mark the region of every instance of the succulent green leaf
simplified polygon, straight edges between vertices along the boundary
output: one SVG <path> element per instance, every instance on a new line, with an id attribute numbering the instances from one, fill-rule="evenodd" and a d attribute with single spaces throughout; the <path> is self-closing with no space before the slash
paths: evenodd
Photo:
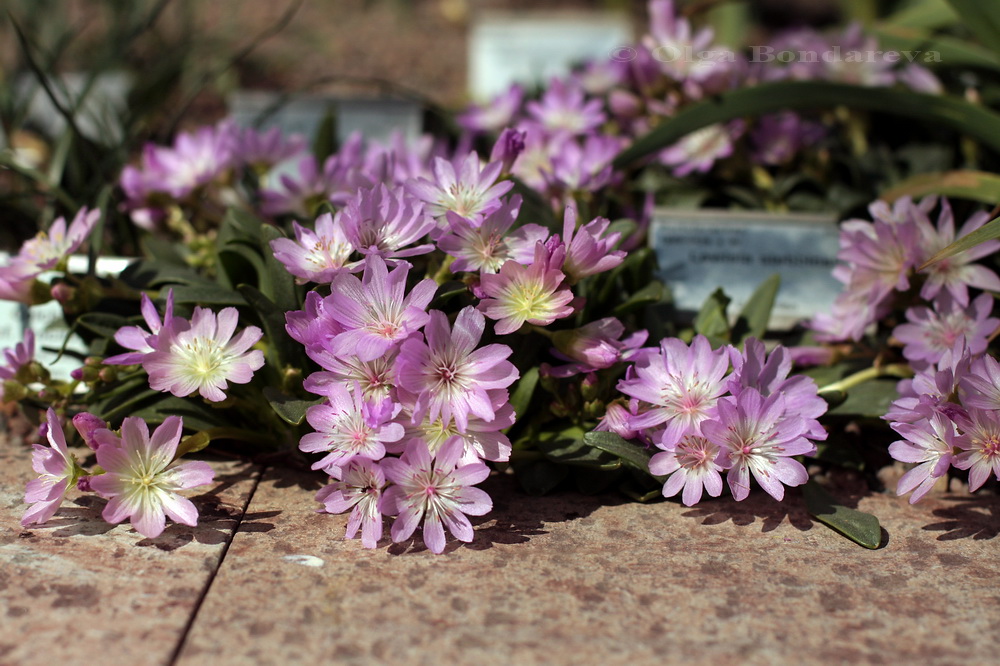
<path id="1" fill-rule="evenodd" d="M 721 289 L 717 289 L 707 298 L 695 319 L 694 324 L 695 333 L 703 335 L 711 342 L 714 348 L 731 340 L 731 334 L 726 311 L 730 300 Z"/>
<path id="2" fill-rule="evenodd" d="M 842 505 L 814 481 L 809 480 L 802 490 L 808 511 L 814 518 L 858 544 L 869 549 L 877 549 L 882 541 L 882 529 L 877 517 Z"/>
<path id="3" fill-rule="evenodd" d="M 182 439 L 177 448 L 174 458 L 178 459 L 188 454 L 200 451 L 206 448 L 211 441 L 210 435 L 205 431 L 200 431 Z"/>
<path id="4" fill-rule="evenodd" d="M 613 309 L 612 314 L 616 317 L 620 317 L 628 313 L 659 302 L 664 299 L 665 291 L 664 285 L 658 281 L 652 281 L 645 287 L 634 293 L 625 301 Z"/>
<path id="5" fill-rule="evenodd" d="M 263 389 L 263 394 L 276 414 L 289 424 L 296 426 L 302 424 L 305 419 L 307 409 L 312 406 L 320 404 L 326 399 L 303 400 L 286 395 L 275 388 L 270 386 Z"/>
<path id="6" fill-rule="evenodd" d="M 741 310 L 732 332 L 733 340 L 741 347 L 747 338 L 754 337 L 759 339 L 763 337 L 767 330 L 770 317 L 780 285 L 780 274 L 774 274 L 761 283 Z"/>
<path id="7" fill-rule="evenodd" d="M 649 461 L 652 455 L 643 448 L 626 440 L 614 433 L 602 431 L 593 431 L 585 434 L 583 438 L 585 443 L 592 447 L 609 453 L 619 458 L 624 463 L 649 475 Z"/>
<path id="8" fill-rule="evenodd" d="M 539 379 L 539 368 L 535 366 L 524 372 L 518 381 L 510 397 L 510 403 L 514 409 L 516 417 L 520 419 L 523 416 L 528 412 L 535 389 Z"/>

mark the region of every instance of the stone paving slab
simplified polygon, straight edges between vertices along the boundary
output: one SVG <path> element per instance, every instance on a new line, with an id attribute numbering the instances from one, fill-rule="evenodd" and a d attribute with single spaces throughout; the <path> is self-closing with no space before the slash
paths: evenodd
<path id="1" fill-rule="evenodd" d="M 495 499 L 495 511 L 478 520 L 476 539 L 470 546 L 451 542 L 444 555 L 435 556 L 416 541 L 365 551 L 358 541 L 342 540 L 346 517 L 314 513 L 313 493 L 320 485 L 316 475 L 275 468 L 265 475 L 180 653 L 179 664 L 390 663 L 559 664 L 563 663 L 642 664 L 906 663 L 959 664 L 995 662 L 1000 612 L 1000 576 L 996 564 L 1000 523 L 1000 497 L 936 494 L 915 507 L 892 495 L 862 494 L 849 484 L 837 490 L 838 498 L 879 516 L 889 538 L 878 551 L 862 549 L 809 518 L 794 490 L 791 503 L 778 504 L 759 493 L 741 504 L 726 498 L 690 508 L 671 502 L 643 505 L 567 493 L 537 499 L 518 493 L 511 478 L 494 477 L 483 485 Z"/>
<path id="2" fill-rule="evenodd" d="M 244 511 L 260 470 L 244 462 L 210 462 L 216 472 L 216 484 L 208 489 L 197 489 L 190 493 L 202 516 L 198 527 L 170 524 L 158 539 L 145 539 L 125 523 L 112 527 L 99 517 L 106 500 L 71 490 L 59 512 L 46 525 L 23 528 L 18 524 L 25 507 L 23 495 L 25 483 L 33 477 L 29 447 L 0 439 L 0 624 L 0 663 L 5 666 L 47 664 L 169 664 Z M 74 451 L 82 461 L 87 449 Z"/>

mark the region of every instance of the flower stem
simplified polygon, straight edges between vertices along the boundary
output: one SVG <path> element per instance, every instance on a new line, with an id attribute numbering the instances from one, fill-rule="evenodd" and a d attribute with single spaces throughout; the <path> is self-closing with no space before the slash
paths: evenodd
<path id="1" fill-rule="evenodd" d="M 906 363 L 897 363 L 880 366 L 875 366 L 859 371 L 840 380 L 819 388 L 819 393 L 824 393 L 840 391 L 844 392 L 867 381 L 881 377 L 887 377 L 908 378 L 914 375 L 912 368 Z"/>

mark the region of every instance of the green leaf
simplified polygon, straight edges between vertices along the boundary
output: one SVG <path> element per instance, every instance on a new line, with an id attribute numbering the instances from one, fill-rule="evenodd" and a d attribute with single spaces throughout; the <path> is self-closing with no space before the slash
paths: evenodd
<path id="1" fill-rule="evenodd" d="M 619 458 L 626 464 L 649 475 L 649 461 L 652 455 L 643 448 L 626 440 L 614 433 L 602 431 L 593 431 L 585 434 L 583 438 L 585 443 L 591 447 L 605 451 Z"/>
<path id="2" fill-rule="evenodd" d="M 747 338 L 754 337 L 760 339 L 765 335 L 780 285 L 780 274 L 774 274 L 769 277 L 756 289 L 742 309 L 733 328 L 732 337 L 741 348 Z"/>
<path id="3" fill-rule="evenodd" d="M 996 71 L 1000 69 L 1000 58 L 993 51 L 963 40 L 945 35 L 935 35 L 925 31 L 892 27 L 884 27 L 873 31 L 879 40 L 880 47 L 890 51 L 899 51 L 903 56 L 903 61 L 913 57 L 915 62 L 930 68 L 947 67 L 951 68 L 972 66 Z M 933 53 L 935 57 L 929 58 L 925 56 Z M 910 51 L 910 56 L 905 55 Z"/>
<path id="4" fill-rule="evenodd" d="M 883 26 L 936 29 L 954 24 L 958 18 L 954 11 L 950 8 L 945 0 L 922 0 L 912 3 L 885 18 L 883 22 Z"/>
<path id="5" fill-rule="evenodd" d="M 261 276 L 262 281 L 261 290 L 267 296 L 283 311 L 297 310 L 301 305 L 298 296 L 294 277 L 280 261 L 276 259 L 270 245 L 272 241 L 284 237 L 280 230 L 270 225 L 266 225 L 261 228 L 261 250 L 264 256 L 264 264 L 265 270 Z"/>
<path id="6" fill-rule="evenodd" d="M 189 399 L 168 395 L 139 410 L 123 415 L 138 416 L 150 423 L 162 423 L 167 416 L 181 416 L 185 427 L 197 430 L 207 430 L 224 425 L 230 420 L 222 410 L 216 410 L 205 405 L 200 398 Z"/>
<path id="7" fill-rule="evenodd" d="M 247 302 L 238 292 L 225 289 L 219 286 L 205 286 L 177 285 L 173 287 L 174 302 L 178 304 L 188 304 L 234 306 L 244 306 Z"/>
<path id="8" fill-rule="evenodd" d="M 731 335 L 726 310 L 731 300 L 725 294 L 722 289 L 716 289 L 705 301 L 694 321 L 694 329 L 696 333 L 703 335 L 711 341 L 713 348 L 726 343 L 731 339 Z"/>
<path id="9" fill-rule="evenodd" d="M 255 248 L 240 242 L 233 242 L 218 250 L 218 263 L 219 269 L 217 273 L 219 286 L 231 291 L 237 285 L 243 283 L 258 285 L 266 280 L 266 271 L 263 259 Z"/>
<path id="10" fill-rule="evenodd" d="M 291 339 L 285 328 L 286 317 L 284 311 L 278 307 L 257 289 L 250 285 L 243 284 L 238 286 L 238 291 L 255 311 L 261 323 L 268 343 L 277 355 L 276 359 L 278 367 L 295 366 L 299 355 L 302 351 L 302 346 Z"/>
<path id="11" fill-rule="evenodd" d="M 898 397 L 897 387 L 898 379 L 892 378 L 880 378 L 861 383 L 849 389 L 845 400 L 828 411 L 829 415 L 881 418 L 889 409 L 893 400 Z M 830 403 L 840 398 L 834 393 L 824 392 L 819 395 L 825 399 L 831 398 Z"/>
<path id="12" fill-rule="evenodd" d="M 820 486 L 812 479 L 802 488 L 808 512 L 820 522 L 840 533 L 849 539 L 868 549 L 878 549 L 882 540 L 882 531 L 878 518 L 873 515 L 849 508 L 840 504 Z"/>
<path id="13" fill-rule="evenodd" d="M 613 162 L 614 168 L 622 168 L 671 146 L 689 133 L 710 125 L 744 117 L 752 117 L 783 110 L 799 110 L 833 108 L 841 106 L 902 116 L 924 121 L 970 135 L 1000 154 L 1000 114 L 955 97 L 923 94 L 900 89 L 863 87 L 847 84 L 811 81 L 783 81 L 758 85 L 726 92 L 689 106 L 672 117 L 664 121 L 619 154 Z"/>
<path id="14" fill-rule="evenodd" d="M 258 247 L 261 239 L 261 229 L 266 223 L 248 211 L 232 207 L 227 210 L 218 232 L 217 245 L 220 249 L 231 243 L 242 241 L 254 247 Z"/>
<path id="15" fill-rule="evenodd" d="M 604 470 L 614 470 L 621 467 L 621 460 L 604 451 L 590 446 L 584 439 L 585 430 L 578 426 L 572 426 L 558 432 L 547 431 L 540 434 L 536 440 L 537 448 L 550 460 L 558 463 Z"/>
<path id="16" fill-rule="evenodd" d="M 957 171 L 921 174 L 908 179 L 883 192 L 878 198 L 890 202 L 906 196 L 916 199 L 929 195 L 963 198 L 995 206 L 1000 200 L 1000 175 L 986 172 L 967 170 L 957 170 Z"/>
<path id="17" fill-rule="evenodd" d="M 938 252 L 919 267 L 917 271 L 922 271 L 933 264 L 953 256 L 983 243 L 1000 237 L 1000 218 L 995 218 L 980 228 L 956 240 Z"/>
<path id="18" fill-rule="evenodd" d="M 984 45 L 1000 53 L 1000 10 L 1000 3 L 987 0 L 948 0 L 949 4 L 957 13 L 963 25 L 975 34 Z"/>
<path id="19" fill-rule="evenodd" d="M 273 387 L 268 386 L 263 389 L 263 394 L 276 414 L 289 424 L 297 426 L 305 420 L 306 412 L 309 407 L 323 403 L 326 398 L 320 398 L 312 400 L 302 400 L 285 394 Z"/>
<path id="20" fill-rule="evenodd" d="M 621 234 L 616 247 L 635 234 L 638 229 L 638 225 L 635 220 L 628 218 L 620 218 L 610 224 L 606 233 L 606 237 L 616 233 Z"/>
<path id="21" fill-rule="evenodd" d="M 516 418 L 521 418 L 528 412 L 534 392 L 539 380 L 539 368 L 535 366 L 526 371 L 520 378 L 511 394 L 509 401 L 514 410 Z"/>
<path id="22" fill-rule="evenodd" d="M 337 109 L 332 106 L 326 110 L 322 120 L 317 129 L 313 144 L 313 153 L 320 165 L 331 155 L 337 152 L 339 148 L 338 143 L 338 134 Z"/>
<path id="23" fill-rule="evenodd" d="M 529 223 L 538 224 L 561 233 L 562 220 L 557 219 L 551 207 L 537 190 L 526 185 L 516 177 L 510 177 L 514 185 L 510 193 L 522 196 L 522 203 L 518 217 L 517 226 Z"/>
<path id="24" fill-rule="evenodd" d="M 464 283 L 459 281 L 452 280 L 444 283 L 439 286 L 429 307 L 432 309 L 443 309 L 443 306 L 456 297 L 469 292 L 468 286 Z"/>
<path id="25" fill-rule="evenodd" d="M 620 317 L 628 313 L 658 302 L 664 299 L 665 291 L 664 285 L 658 281 L 653 281 L 645 287 L 634 293 L 624 302 L 615 307 L 612 313 L 615 317 Z"/>
<path id="26" fill-rule="evenodd" d="M 174 458 L 175 460 L 188 454 L 200 451 L 206 448 L 211 443 L 211 436 L 205 431 L 200 431 L 182 439 L 177 448 Z"/>

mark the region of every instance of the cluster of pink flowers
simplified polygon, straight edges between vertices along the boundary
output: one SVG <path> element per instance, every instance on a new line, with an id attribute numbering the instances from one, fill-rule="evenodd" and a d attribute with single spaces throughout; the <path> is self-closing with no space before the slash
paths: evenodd
<path id="1" fill-rule="evenodd" d="M 32 287 L 38 276 L 47 271 L 54 269 L 79 247 L 90 234 L 100 217 L 100 211 L 81 208 L 68 226 L 64 217 L 57 218 L 50 226 L 47 232 L 40 232 L 36 237 L 25 242 L 18 253 L 5 265 L 0 267 L 0 299 L 20 302 L 30 304 L 39 299 L 38 295 L 32 293 Z"/>
<path id="2" fill-rule="evenodd" d="M 902 354 L 916 375 L 898 383 L 898 397 L 884 418 L 902 438 L 888 449 L 895 459 L 915 466 L 902 476 L 896 490 L 900 495 L 912 492 L 911 503 L 923 497 L 952 467 L 969 471 L 970 490 L 978 489 L 992 473 L 1000 473 L 1000 401 L 990 397 L 1000 392 L 1000 368 L 986 349 L 1000 327 L 1000 319 L 993 317 L 994 297 L 986 292 L 974 297 L 969 290 L 1000 291 L 1000 276 L 977 261 L 1000 250 L 1000 241 L 990 240 L 918 270 L 924 263 L 956 239 L 980 228 L 989 218 L 985 211 L 971 216 L 957 233 L 950 203 L 942 199 L 936 224 L 929 218 L 938 201 L 931 197 L 916 203 L 905 197 L 891 206 L 879 201 L 869 207 L 873 220 L 849 220 L 842 225 L 840 261 L 833 275 L 846 285 L 829 314 L 816 317 L 811 324 L 821 341 L 859 340 L 891 313 L 907 305 L 904 321 L 891 330 L 891 340 L 902 347 Z"/>
<path id="3" fill-rule="evenodd" d="M 641 355 L 617 388 L 630 398 L 628 406 L 612 404 L 600 428 L 662 449 L 649 460 L 650 473 L 667 477 L 662 492 L 666 498 L 681 492 L 684 505 L 696 504 L 706 490 L 710 496 L 719 496 L 723 488 L 721 475 L 724 470 L 733 497 L 739 501 L 749 496 L 751 475 L 768 494 L 781 501 L 785 486 L 799 486 L 809 479 L 805 467 L 792 456 L 815 454 L 815 441 L 826 439 L 827 433 L 817 420 L 826 410 L 826 402 L 818 396 L 816 384 L 803 375 L 788 376 L 793 363 L 789 351 L 780 346 L 768 354 L 762 342 L 752 338 L 746 341 L 743 352 L 730 345 L 713 350 L 706 337 L 696 336 L 689 346 L 675 337 L 663 340 L 658 351 Z"/>
<path id="4" fill-rule="evenodd" d="M 819 339 L 825 341 L 860 340 L 869 326 L 884 318 L 910 289 L 930 304 L 929 308 L 914 307 L 907 311 L 908 324 L 898 330 L 908 348 L 903 352 L 909 360 L 930 362 L 950 347 L 957 337 L 969 334 L 971 347 L 985 349 L 984 321 L 993 307 L 991 297 L 970 304 L 969 287 L 1000 292 L 1000 279 L 995 272 L 976 262 L 1000 249 L 1000 241 L 992 240 L 933 264 L 918 274 L 917 268 L 956 239 L 954 218 L 949 201 L 942 200 L 936 225 L 929 216 L 936 203 L 936 198 L 928 197 L 917 203 L 908 198 L 899 199 L 892 207 L 880 201 L 870 205 L 871 221 L 856 219 L 842 223 L 839 259 L 843 262 L 834 270 L 834 276 L 846 286 L 829 313 L 818 316 L 810 323 Z M 973 214 L 961 227 L 958 235 L 966 235 L 988 222 L 988 213 Z"/>
<path id="5" fill-rule="evenodd" d="M 865 86 L 901 85 L 924 93 L 941 93 L 941 84 L 922 64 L 866 57 L 870 53 L 883 53 L 874 38 L 863 33 L 860 25 L 852 25 L 841 34 L 826 36 L 809 29 L 797 29 L 774 35 L 768 44 L 755 46 L 751 52 L 739 52 L 715 43 L 711 27 L 695 31 L 688 20 L 680 15 L 673 0 L 649 1 L 650 30 L 638 43 L 616 52 L 611 60 L 590 62 L 567 77 L 551 79 L 538 100 L 526 101 L 523 87 L 516 84 L 484 105 L 471 105 L 457 120 L 470 133 L 496 134 L 506 127 L 523 133 L 525 148 L 512 170 L 523 182 L 559 201 L 578 193 L 597 191 L 621 179 L 611 168 L 611 161 L 622 148 L 686 106 L 714 94 L 771 81 L 792 80 L 832 81 Z M 709 172 L 719 161 L 734 155 L 742 138 L 748 138 L 747 154 L 759 164 L 774 166 L 790 163 L 805 147 L 814 145 L 829 133 L 827 127 L 789 111 L 762 116 L 749 126 L 743 121 L 714 124 L 692 133 L 660 152 L 657 159 L 677 177 Z M 796 55 L 793 59 L 774 57 L 777 53 Z"/>
<path id="6" fill-rule="evenodd" d="M 393 178 L 358 189 L 334 214 L 321 214 L 313 229 L 294 223 L 295 238 L 272 241 L 273 254 L 300 282 L 318 285 L 307 294 L 304 310 L 287 314 L 287 331 L 323 369 L 306 378 L 304 388 L 326 399 L 308 410 L 306 418 L 315 431 L 301 438 L 301 450 L 322 455 L 313 468 L 324 470 L 335 480 L 317 497 L 330 512 L 350 511 L 349 538 L 361 531 L 363 546 L 374 547 L 382 532 L 382 515 L 397 516 L 391 534 L 396 541 L 408 539 L 422 520 L 425 543 L 435 553 L 444 548 L 443 524 L 461 541 L 473 536 L 466 514 L 479 515 L 490 508 L 488 496 L 468 486 L 484 479 L 489 471 L 482 461 L 508 461 L 512 445 L 503 431 L 515 423 L 507 389 L 519 376 L 507 358 L 513 350 L 504 344 L 479 345 L 491 318 L 495 335 L 513 334 L 525 326 L 545 326 L 573 314 L 581 303 L 571 289 L 580 279 L 618 266 L 625 255 L 614 247 L 621 238 L 602 217 L 579 226 L 575 208 L 566 206 L 562 234 L 553 234 L 539 224 L 518 224 L 522 198 L 509 195 L 513 182 L 502 179 L 505 167 L 520 149 L 516 134 L 507 134 L 498 144 L 494 160 L 483 164 L 474 152 L 451 161 L 435 156 L 428 171 L 399 184 Z M 449 257 L 448 272 L 463 279 L 476 303 L 465 307 L 452 317 L 429 307 L 439 284 L 432 279 L 412 280 L 411 258 L 440 249 Z"/>
<path id="7" fill-rule="evenodd" d="M 162 320 L 151 299 L 144 293 L 141 299 L 141 311 L 149 330 L 136 326 L 123 326 L 115 335 L 115 341 L 123 347 L 134 351 L 105 358 L 104 363 L 110 365 L 142 365 L 148 375 L 151 388 L 184 397 L 197 393 L 208 401 L 219 402 L 226 398 L 225 390 L 229 383 L 246 384 L 264 364 L 263 351 L 250 349 L 262 336 L 262 330 L 255 326 L 247 326 L 234 338 L 239 319 L 239 312 L 230 306 L 217 313 L 207 308 L 196 307 L 190 320 L 174 315 L 172 292 L 167 291 L 165 315 Z"/>
<path id="8" fill-rule="evenodd" d="M 196 205 L 209 186 L 232 187 L 245 169 L 263 173 L 276 164 L 305 154 L 307 146 L 301 137 L 286 138 L 277 128 L 263 134 L 251 128 L 240 128 L 229 120 L 212 127 L 203 127 L 193 132 L 180 132 L 171 146 L 146 145 L 139 166 L 126 166 L 119 181 L 126 196 L 125 204 L 134 223 L 143 228 L 152 230 L 165 221 L 172 206 Z"/>
<path id="9" fill-rule="evenodd" d="M 323 403 L 309 408 L 305 417 L 315 431 L 303 437 L 299 446 L 304 452 L 324 454 L 312 467 L 326 472 L 336 480 L 319 493 L 318 498 L 330 512 L 352 511 L 347 537 L 353 537 L 360 526 L 363 546 L 374 548 L 382 533 L 382 514 L 397 516 L 391 535 L 396 542 L 409 538 L 423 519 L 425 544 L 436 553 L 444 548 L 443 522 L 457 539 L 471 541 L 472 531 L 465 514 L 480 515 L 492 507 L 484 493 L 468 487 L 489 475 L 483 460 L 506 461 L 512 446 L 502 431 L 515 421 L 507 390 L 519 374 L 507 359 L 512 349 L 502 344 L 479 345 L 485 329 L 485 316 L 471 306 L 460 311 L 452 327 L 443 311 L 427 310 L 437 285 L 427 278 L 406 291 L 410 264 L 400 261 L 390 272 L 381 256 L 369 255 L 362 280 L 347 272 L 337 275 L 326 298 L 310 291 L 305 311 L 288 313 L 288 331 L 323 369 L 307 377 L 305 388 L 326 398 Z"/>
<path id="10" fill-rule="evenodd" d="M 912 492 L 910 502 L 915 503 L 931 489 L 937 480 L 945 476 L 952 467 L 969 471 L 969 488 L 976 491 L 992 474 L 1000 480 L 1000 363 L 988 354 L 974 352 L 964 337 L 959 337 L 951 348 L 942 353 L 936 360 L 921 367 L 913 378 L 901 381 L 898 387 L 900 395 L 884 418 L 902 438 L 891 445 L 889 451 L 894 459 L 915 465 L 901 477 L 896 490 L 899 495 Z M 1000 321 L 993 319 L 994 330 Z"/>
<path id="11" fill-rule="evenodd" d="M 155 538 L 164 531 L 167 517 L 176 522 L 196 527 L 199 515 L 195 505 L 179 492 L 212 483 L 215 471 L 204 461 L 193 461 L 174 465 L 182 430 L 182 419 L 176 416 L 169 417 L 150 434 L 148 427 L 140 417 L 126 417 L 118 433 L 108 429 L 108 424 L 89 413 L 78 413 L 72 421 L 86 444 L 95 452 L 99 471 L 92 475 L 83 470 L 68 449 L 63 427 L 55 411 L 49 408 L 43 430 L 49 446 L 34 444 L 32 464 L 39 476 L 27 484 L 24 501 L 30 505 L 20 521 L 23 526 L 46 523 L 56 514 L 68 490 L 75 484 L 81 491 L 92 491 L 109 500 L 103 511 L 103 518 L 114 525 L 129 519 L 134 529 L 144 537 Z"/>

